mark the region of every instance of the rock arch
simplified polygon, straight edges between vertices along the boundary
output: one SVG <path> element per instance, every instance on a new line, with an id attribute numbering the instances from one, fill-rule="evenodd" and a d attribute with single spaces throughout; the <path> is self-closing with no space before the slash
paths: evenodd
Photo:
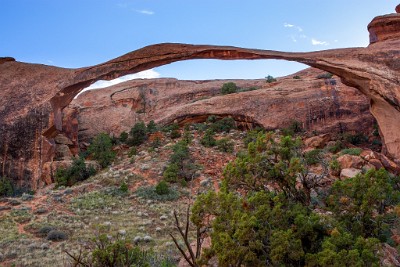
<path id="1" fill-rule="evenodd" d="M 291 53 L 275 51 L 222 46 L 178 44 L 156 44 L 132 52 L 99 65 L 77 69 L 67 69 L 36 64 L 30 64 L 17 62 L 11 58 L 0 58 L 0 125 L 2 140 L 0 140 L 0 158 L 1 162 L 0 175 L 9 175 L 18 180 L 25 180 L 35 188 L 39 177 L 42 164 L 52 159 L 52 139 L 58 131 L 62 131 L 62 111 L 81 90 L 98 80 L 107 80 L 178 61 L 193 59 L 218 59 L 225 60 L 246 59 L 250 60 L 263 59 L 280 59 L 298 62 L 333 73 L 341 78 L 343 83 L 356 88 L 370 99 L 372 113 L 377 120 L 386 149 L 387 154 L 396 159 L 400 158 L 400 14 L 391 14 L 375 18 L 368 26 L 370 34 L 370 45 L 365 48 L 356 48 L 338 49 L 304 53 Z"/>

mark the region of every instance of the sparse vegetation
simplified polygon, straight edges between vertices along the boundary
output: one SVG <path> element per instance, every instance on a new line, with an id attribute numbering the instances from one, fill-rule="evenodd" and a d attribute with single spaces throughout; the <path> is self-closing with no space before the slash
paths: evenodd
<path id="1" fill-rule="evenodd" d="M 216 139 L 214 137 L 214 131 L 211 129 L 207 129 L 202 138 L 201 141 L 200 141 L 203 146 L 208 147 L 212 147 L 216 145 Z"/>
<path id="2" fill-rule="evenodd" d="M 179 182 L 184 185 L 192 178 L 196 169 L 192 159 L 189 152 L 188 143 L 184 141 L 186 140 L 182 140 L 174 145 L 172 149 L 174 153 L 170 156 L 169 164 L 163 173 L 163 176 L 166 182 Z"/>
<path id="3" fill-rule="evenodd" d="M 297 75 L 293 76 L 293 79 L 301 79 L 301 77 Z"/>
<path id="4" fill-rule="evenodd" d="M 302 123 L 299 121 L 295 120 L 291 120 L 288 127 L 287 128 L 283 128 L 282 131 L 284 135 L 294 135 L 303 131 Z"/>
<path id="5" fill-rule="evenodd" d="M 147 125 L 147 133 L 154 133 L 158 131 L 158 127 L 154 121 L 152 119 Z"/>
<path id="6" fill-rule="evenodd" d="M 309 151 L 304 154 L 304 157 L 307 165 L 314 165 L 320 163 L 322 158 L 323 150 L 319 149 L 316 149 Z"/>

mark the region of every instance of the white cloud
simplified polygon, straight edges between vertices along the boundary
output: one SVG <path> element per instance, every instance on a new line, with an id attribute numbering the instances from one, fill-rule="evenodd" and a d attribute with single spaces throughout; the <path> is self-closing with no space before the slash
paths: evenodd
<path id="1" fill-rule="evenodd" d="M 304 31 L 303 30 L 302 28 L 293 24 L 287 23 L 285 22 L 283 26 L 286 28 L 294 28 L 298 30 L 300 32 Z"/>
<path id="2" fill-rule="evenodd" d="M 312 38 L 311 41 L 312 45 L 329 45 L 329 43 L 325 41 L 321 41 L 314 38 Z"/>
<path id="3" fill-rule="evenodd" d="M 146 15 L 153 15 L 156 13 L 150 10 L 135 10 L 136 12 Z"/>
<path id="4" fill-rule="evenodd" d="M 127 81 L 135 79 L 146 79 L 159 78 L 160 74 L 152 69 L 144 71 L 133 74 L 126 75 L 110 81 L 100 80 L 94 83 L 80 92 L 81 93 L 87 90 L 94 89 L 98 89 L 107 87 L 121 83 Z M 75 97 L 76 98 L 79 94 Z"/>

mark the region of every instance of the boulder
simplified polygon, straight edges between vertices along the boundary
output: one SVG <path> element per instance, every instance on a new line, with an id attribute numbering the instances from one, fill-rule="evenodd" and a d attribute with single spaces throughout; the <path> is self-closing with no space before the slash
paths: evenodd
<path id="1" fill-rule="evenodd" d="M 346 169 L 342 169 L 340 175 L 340 179 L 352 178 L 356 176 L 356 175 L 361 173 L 361 170 L 360 169 L 350 168 L 344 168 Z"/>
<path id="2" fill-rule="evenodd" d="M 73 142 L 68 138 L 66 136 L 62 134 L 58 134 L 54 139 L 56 144 L 69 145 L 73 145 Z"/>
<path id="3" fill-rule="evenodd" d="M 339 162 L 341 169 L 352 168 L 356 168 L 361 169 L 364 164 L 364 163 L 363 159 L 358 156 L 345 154 L 337 158 L 338 163 Z"/>
<path id="4" fill-rule="evenodd" d="M 314 148 L 318 149 L 319 148 L 324 148 L 328 141 L 329 142 L 331 139 L 331 135 L 329 134 L 324 134 L 322 135 L 311 137 L 305 140 L 304 143 L 306 147 Z"/>

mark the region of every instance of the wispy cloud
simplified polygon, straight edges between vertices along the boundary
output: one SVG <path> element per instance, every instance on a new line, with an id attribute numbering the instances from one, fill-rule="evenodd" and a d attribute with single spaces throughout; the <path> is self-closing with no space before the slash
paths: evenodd
<path id="1" fill-rule="evenodd" d="M 329 43 L 325 41 L 321 41 L 314 38 L 312 38 L 311 41 L 312 45 L 329 45 Z"/>
<path id="2" fill-rule="evenodd" d="M 153 15 L 156 13 L 153 11 L 144 9 L 142 10 L 134 10 L 137 12 L 141 14 L 148 15 Z"/>
<path id="3" fill-rule="evenodd" d="M 286 28 L 294 28 L 298 30 L 300 32 L 304 31 L 303 30 L 302 28 L 293 24 L 287 23 L 286 22 L 282 25 Z"/>
<path id="4" fill-rule="evenodd" d="M 121 83 L 127 81 L 135 79 L 146 79 L 159 78 L 160 74 L 152 69 L 144 71 L 135 74 L 131 74 L 124 76 L 118 78 L 113 80 L 108 81 L 102 80 L 96 82 L 91 85 L 83 90 L 82 91 L 81 93 L 87 90 L 104 88 L 107 87 Z"/>

